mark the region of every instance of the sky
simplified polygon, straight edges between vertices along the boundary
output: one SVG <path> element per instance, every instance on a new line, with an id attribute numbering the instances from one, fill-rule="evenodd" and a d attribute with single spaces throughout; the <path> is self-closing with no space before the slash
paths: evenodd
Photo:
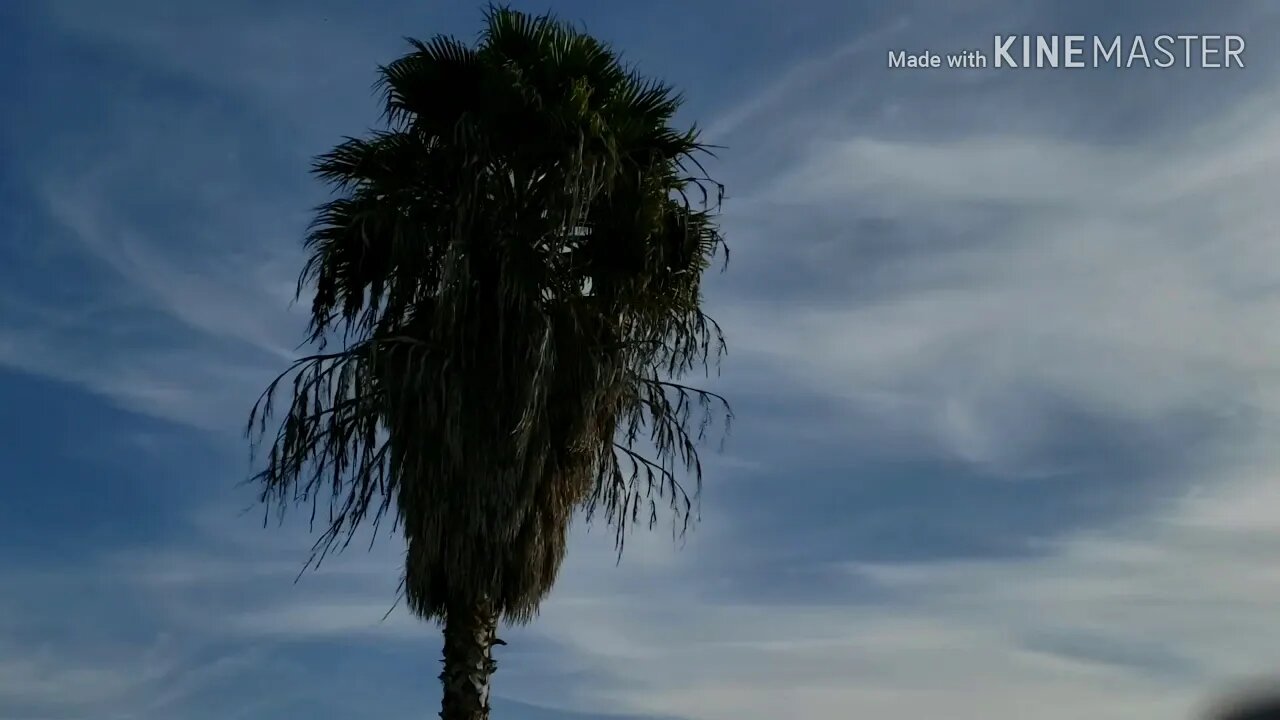
<path id="1" fill-rule="evenodd" d="M 687 96 L 680 119 L 724 147 L 709 168 L 729 189 L 721 222 L 734 256 L 726 272 L 708 277 L 707 306 L 730 337 L 722 374 L 703 383 L 732 397 L 738 417 L 723 450 L 709 446 L 700 525 L 681 542 L 666 528 L 634 535 L 617 564 L 608 527 L 577 525 L 560 581 L 532 625 L 504 629 L 494 687 L 496 716 L 552 720 L 762 720 L 775 717 L 1153 719 L 1198 717 L 1217 692 L 1280 671 L 1280 210 L 1273 193 L 1280 179 L 1280 8 L 1269 2 L 892 2 L 649 1 L 553 5 Z M 306 171 L 312 156 L 375 125 L 374 68 L 406 51 L 404 37 L 475 36 L 482 10 L 462 2 L 8 0 L 0 11 L 0 331 L 0 720 L 261 720 L 431 717 L 438 705 L 439 631 L 395 607 L 401 545 L 384 535 L 299 578 L 312 537 L 297 519 L 266 526 L 245 479 L 251 469 L 242 428 L 257 392 L 300 351 L 304 314 L 290 303 L 310 209 L 326 195 Z M 1243 34 L 1244 69 L 889 70 L 889 51 L 991 49 L 994 34 L 1158 34 Z"/>

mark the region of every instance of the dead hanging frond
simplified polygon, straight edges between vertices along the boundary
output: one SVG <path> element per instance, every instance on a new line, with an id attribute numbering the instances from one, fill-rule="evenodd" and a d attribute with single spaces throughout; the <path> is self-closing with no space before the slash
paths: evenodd
<path id="1" fill-rule="evenodd" d="M 399 479 L 391 468 L 389 450 L 380 417 L 385 398 L 370 371 L 377 349 L 372 341 L 345 351 L 313 355 L 299 360 L 270 383 L 252 409 L 247 429 L 254 457 L 261 458 L 265 446 L 265 467 L 248 480 L 260 487 L 259 499 L 269 515 L 273 510 L 280 519 L 291 504 L 310 508 L 309 524 L 314 530 L 317 517 L 323 517 L 325 528 L 313 546 L 310 564 L 318 565 L 331 551 L 347 547 L 361 523 L 369 519 L 375 531 L 391 506 L 394 488 Z M 276 412 L 276 397 L 286 382 L 289 389 L 288 405 L 274 433 L 269 435 L 268 421 Z"/>
<path id="2" fill-rule="evenodd" d="M 659 520 L 659 502 L 663 500 L 671 512 L 678 535 L 684 535 L 697 516 L 695 512 L 703 478 L 702 465 L 698 449 L 716 425 L 727 434 L 731 426 L 733 414 L 729 401 L 720 394 L 653 376 L 632 379 L 635 394 L 627 399 L 620 434 L 598 470 L 595 489 L 586 503 L 588 520 L 599 512 L 614 529 L 616 549 L 621 556 L 628 528 L 643 520 L 651 530 Z M 681 475 L 693 478 L 694 487 L 690 490 L 681 481 Z"/>

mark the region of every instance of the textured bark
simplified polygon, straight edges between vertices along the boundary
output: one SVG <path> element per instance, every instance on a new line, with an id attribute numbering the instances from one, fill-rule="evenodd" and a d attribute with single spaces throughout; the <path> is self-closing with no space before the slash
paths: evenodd
<path id="1" fill-rule="evenodd" d="M 497 617 L 490 602 L 482 601 L 477 603 L 452 605 L 446 613 L 444 621 L 443 671 L 440 676 L 443 689 L 441 720 L 489 720 L 490 678 L 497 666 L 492 657 L 492 647 L 503 642 L 496 637 Z"/>

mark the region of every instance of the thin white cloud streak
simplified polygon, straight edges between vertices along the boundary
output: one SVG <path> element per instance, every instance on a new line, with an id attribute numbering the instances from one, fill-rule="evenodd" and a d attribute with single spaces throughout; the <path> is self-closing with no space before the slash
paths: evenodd
<path id="1" fill-rule="evenodd" d="M 0 296 L 5 318 L 0 324 L 0 364 L 73 383 L 133 411 L 220 433 L 240 432 L 251 404 L 272 376 L 300 354 L 295 348 L 304 327 L 299 308 L 291 306 L 294 277 L 302 255 L 292 238 L 303 225 L 299 212 L 281 213 L 279 194 L 250 195 L 217 189 L 238 183 L 244 170 L 236 161 L 226 162 L 218 131 L 205 120 L 139 121 L 120 124 L 121 141 L 79 169 L 53 169 L 34 181 L 60 234 L 46 238 L 47 249 L 83 261 L 96 272 L 83 296 L 42 307 L 36 301 Z M 183 146 L 184 154 L 204 169 L 204 183 L 122 185 L 119 178 L 148 178 L 147 166 Z M 142 196 L 168 215 L 150 219 L 122 209 Z M 172 220 L 177 216 L 189 220 L 180 231 Z"/>
<path id="2" fill-rule="evenodd" d="M 320 109 L 331 117 L 357 108 L 331 103 L 333 90 L 372 84 L 376 63 L 386 60 L 377 54 L 389 47 L 399 48 L 399 37 L 374 27 L 417 27 L 425 10 L 409 4 L 371 15 L 352 12 L 338 3 L 332 16 L 316 11 L 299 13 L 295 9 L 273 8 L 256 3 L 232 2 L 215 5 L 168 6 L 160 13 L 152 2 L 124 0 L 109 6 L 83 0 L 53 0 L 44 6 L 49 18 L 69 34 L 128 53 L 138 63 L 207 84 L 254 104 L 258 110 L 277 114 L 279 123 L 293 123 Z M 296 135 L 314 132 L 314 124 L 299 123 L 290 128 Z M 356 121 L 371 121 L 363 112 Z M 294 111 L 285 116 L 278 114 L 282 109 Z"/>
<path id="3" fill-rule="evenodd" d="M 776 111 L 778 107 L 794 97 L 798 91 L 811 87 L 818 77 L 870 52 L 880 52 L 889 39 L 900 35 L 911 23 L 904 15 L 895 19 L 871 32 L 860 35 L 819 57 L 811 58 L 789 68 L 768 83 L 762 90 L 743 102 L 720 112 L 714 121 L 705 128 L 704 137 L 708 143 L 715 143 L 757 118 Z"/>
<path id="4" fill-rule="evenodd" d="M 48 180 L 44 194 L 50 215 L 58 220 L 87 253 L 117 273 L 130 289 L 144 293 L 152 306 L 211 339 L 238 342 L 282 361 L 297 355 L 287 337 L 300 334 L 301 322 L 287 312 L 293 289 L 288 269 L 299 266 L 301 255 L 285 238 L 299 224 L 270 220 L 280 212 L 269 204 L 278 198 L 217 197 L 215 193 L 185 193 L 180 197 L 171 188 L 156 186 L 146 189 L 156 199 L 175 203 L 175 212 L 194 206 L 202 214 L 179 234 L 146 226 L 142 217 L 122 217 L 111 209 L 111 201 L 121 199 L 117 177 L 140 177 L 145 166 L 159 157 L 163 149 L 136 144 L 103 156 L 87 174 Z M 179 127 L 153 128 L 152 146 L 159 136 L 175 145 L 211 136 L 210 129 L 198 122 Z M 233 216 L 212 227 L 197 224 L 216 215 L 218 205 L 247 201 L 239 206 Z M 219 148 L 205 148 L 202 152 L 206 158 L 216 154 Z M 234 182 L 234 177 L 223 177 L 223 182 Z"/>
<path id="5" fill-rule="evenodd" d="M 0 662 L 0 708 L 32 707 L 32 714 L 41 717 L 102 717 L 122 720 L 148 717 L 182 707 L 194 696 L 215 683 L 251 670 L 261 663 L 264 654 L 260 646 L 202 657 L 202 643 L 161 635 L 152 643 L 141 647 L 131 644 L 86 646 L 82 643 L 74 647 L 51 642 L 38 646 L 0 643 L 6 658 Z"/>

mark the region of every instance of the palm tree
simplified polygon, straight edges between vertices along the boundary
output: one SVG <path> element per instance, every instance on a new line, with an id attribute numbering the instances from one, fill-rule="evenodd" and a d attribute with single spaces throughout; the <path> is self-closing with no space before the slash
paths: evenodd
<path id="1" fill-rule="evenodd" d="M 1236 697 L 1225 698 L 1219 702 L 1219 706 L 1211 711 L 1210 720 L 1280 720 L 1280 695 L 1273 689 L 1275 684 L 1271 682 L 1272 688 L 1261 692 L 1256 689 L 1250 692 L 1238 693 Z"/>
<path id="2" fill-rule="evenodd" d="M 1234 709 L 1228 714 L 1222 716 L 1222 720 L 1280 720 L 1280 700 L 1273 698 L 1269 700 Z"/>
<path id="3" fill-rule="evenodd" d="M 671 506 L 678 530 L 687 529 L 702 475 L 696 447 L 709 423 L 730 413 L 724 398 L 677 382 L 685 373 L 717 362 L 724 347 L 720 329 L 701 309 L 701 278 L 724 243 L 713 217 L 723 193 L 695 158 L 706 151 L 695 129 L 680 132 L 671 126 L 680 100 L 666 85 L 643 78 L 606 45 L 549 15 L 536 17 L 492 6 L 475 47 L 446 36 L 411 42 L 413 51 L 379 70 L 386 128 L 345 142 L 318 158 L 313 171 L 336 188 L 336 197 L 320 207 L 305 244 L 310 255 L 299 280 L 298 295 L 312 294 L 309 340 L 317 349 L 275 380 L 255 405 L 248 421 L 255 446 L 266 444 L 265 468 L 253 478 L 267 507 L 282 512 L 289 504 L 327 505 L 328 522 L 313 550 L 314 563 L 350 542 L 357 527 L 393 517 L 407 544 L 402 588 L 412 612 L 443 625 L 443 720 L 486 719 L 497 623 L 530 621 L 557 576 L 574 513 L 601 516 L 612 526 L 619 553 L 629 525 L 658 518 L 659 503 Z M 287 411 L 268 434 L 273 400 L 281 383 L 292 388 Z M 692 477 L 698 486 L 687 492 L 680 478 Z"/>

